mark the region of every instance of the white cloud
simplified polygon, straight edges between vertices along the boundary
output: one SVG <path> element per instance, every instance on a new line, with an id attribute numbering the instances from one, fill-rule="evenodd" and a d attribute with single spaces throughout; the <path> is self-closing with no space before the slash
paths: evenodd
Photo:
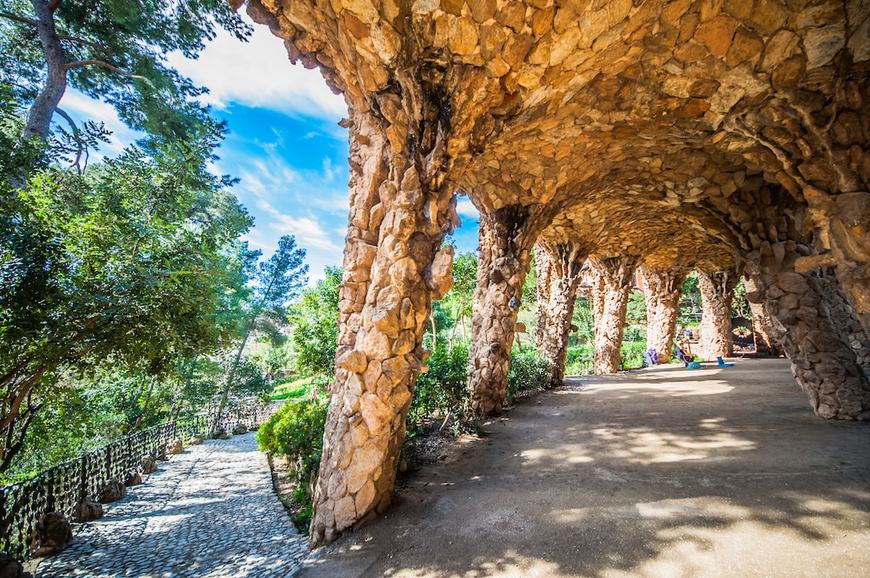
<path id="1" fill-rule="evenodd" d="M 89 120 L 97 122 L 103 122 L 106 128 L 112 132 L 108 144 L 101 144 L 99 151 L 91 154 L 91 161 L 98 160 L 105 156 L 113 156 L 118 154 L 125 146 L 133 143 L 142 134 L 129 128 L 122 122 L 113 106 L 100 100 L 96 100 L 72 88 L 68 88 L 62 98 L 59 107 L 72 116 L 77 123 Z M 63 119 L 56 115 L 54 121 L 59 124 L 64 124 Z"/>
<path id="2" fill-rule="evenodd" d="M 461 197 L 458 201 L 456 207 L 457 213 L 461 216 L 468 217 L 474 219 L 479 218 L 479 213 L 478 211 L 471 201 L 471 200 L 466 197 Z"/>
<path id="3" fill-rule="evenodd" d="M 168 63 L 195 83 L 210 88 L 210 93 L 202 96 L 202 101 L 222 109 L 232 102 L 290 113 L 300 113 L 335 120 L 347 115 L 347 108 L 342 97 L 332 93 L 318 70 L 309 70 L 300 65 L 291 65 L 283 42 L 262 25 L 254 25 L 254 31 L 248 42 L 242 42 L 220 28 L 214 40 L 208 43 L 196 61 L 188 59 L 178 52 L 168 55 Z"/>

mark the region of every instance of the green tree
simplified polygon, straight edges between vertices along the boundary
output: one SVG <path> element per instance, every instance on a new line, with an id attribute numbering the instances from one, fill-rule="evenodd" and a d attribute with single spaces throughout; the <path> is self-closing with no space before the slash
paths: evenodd
<path id="1" fill-rule="evenodd" d="M 251 225 L 250 217 L 226 189 L 227 180 L 214 177 L 204 169 L 220 136 L 220 127 L 204 126 L 190 140 L 156 145 L 147 151 L 131 146 L 119 157 L 94 165 L 80 174 L 49 166 L 34 172 L 25 186 L 0 196 L 0 471 L 5 470 L 20 449 L 34 415 L 66 372 L 84 373 L 110 359 L 121 367 L 143 367 L 151 374 L 162 374 L 180 357 L 189 357 L 220 347 L 235 334 L 235 325 L 223 321 L 227 295 L 238 278 L 228 246 Z"/>
<path id="2" fill-rule="evenodd" d="M 299 370 L 306 373 L 329 375 L 333 374 L 338 332 L 338 318 L 339 290 L 343 273 L 340 267 L 326 267 L 324 279 L 317 282 L 315 286 L 304 290 L 299 301 L 291 306 L 288 317 L 293 328 L 292 341 L 296 356 L 296 365 Z"/>
<path id="3" fill-rule="evenodd" d="M 456 337 L 457 328 L 461 331 L 462 341 L 467 341 L 469 333 L 467 326 L 472 316 L 473 295 L 475 290 L 478 264 L 478 258 L 473 252 L 457 254 L 453 263 L 453 284 L 450 290 L 438 304 L 449 314 L 451 326 L 447 349 L 452 350 Z"/>
<path id="4" fill-rule="evenodd" d="M 267 261 L 259 263 L 253 276 L 250 298 L 247 302 L 241 303 L 241 337 L 235 349 L 235 355 L 228 369 L 217 412 L 222 413 L 226 407 L 230 392 L 236 387 L 244 350 L 253 332 L 258 329 L 264 332 L 272 332 L 274 323 L 283 321 L 286 317 L 286 307 L 289 301 L 298 295 L 299 291 L 307 281 L 308 266 L 304 264 L 305 250 L 296 246 L 295 236 L 286 235 L 281 237 L 274 253 Z M 249 262 L 251 253 L 245 261 Z"/>
<path id="5" fill-rule="evenodd" d="M 167 65 L 167 56 L 175 50 L 192 59 L 203 49 L 205 41 L 214 37 L 218 25 L 243 41 L 252 32 L 225 0 L 177 0 L 170 2 L 132 2 L 128 0 L 8 0 L 0 12 L 0 68 L 4 78 L 15 87 L 17 99 L 29 104 L 26 124 L 20 136 L 24 142 L 31 138 L 47 141 L 56 112 L 69 123 L 73 133 L 81 132 L 58 106 L 69 85 L 90 96 L 105 100 L 116 108 L 122 121 L 134 128 L 172 140 L 188 140 L 207 115 L 206 110 L 194 99 L 205 90 L 195 86 Z"/>

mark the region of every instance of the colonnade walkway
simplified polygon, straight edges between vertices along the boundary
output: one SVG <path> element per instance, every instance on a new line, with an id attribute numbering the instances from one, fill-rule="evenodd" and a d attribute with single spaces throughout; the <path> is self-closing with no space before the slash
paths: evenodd
<path id="1" fill-rule="evenodd" d="M 421 577 L 702 576 L 859 576 L 870 571 L 870 423 L 827 422 L 812 415 L 806 396 L 795 383 L 785 360 L 738 360 L 735 368 L 692 370 L 671 366 L 606 377 L 569 379 L 565 388 L 531 398 L 485 426 L 485 437 L 465 440 L 440 461 L 400 481 L 394 505 L 385 516 L 319 552 L 305 564 L 299 576 L 362 576 Z"/>
<path id="2" fill-rule="evenodd" d="M 37 569 L 36 578 L 64 578 L 77 577 L 100 578 L 128 577 L 267 578 L 293 576 L 306 552 L 308 537 L 298 533 L 273 491 L 270 471 L 265 455 L 258 451 L 254 432 L 224 440 L 211 440 L 189 447 L 166 462 L 159 462 L 159 467 L 143 484 L 130 488 L 124 498 L 107 506 L 105 517 L 77 528 L 74 544 L 58 555 L 42 562 Z"/>

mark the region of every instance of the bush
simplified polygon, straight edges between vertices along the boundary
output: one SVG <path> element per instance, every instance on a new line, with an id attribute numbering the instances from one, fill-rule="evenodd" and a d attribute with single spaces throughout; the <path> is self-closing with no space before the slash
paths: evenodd
<path id="1" fill-rule="evenodd" d="M 257 440 L 261 450 L 269 454 L 286 457 L 296 479 L 302 485 L 306 485 L 311 476 L 316 472 L 320 462 L 327 406 L 316 400 L 305 400 L 297 402 L 288 402 L 265 422 L 258 431 Z"/>
<path id="2" fill-rule="evenodd" d="M 534 348 L 522 350 L 514 348 L 511 357 L 511 365 L 508 377 L 508 381 L 505 401 L 509 405 L 520 394 L 549 386 L 549 377 L 548 362 L 540 356 Z"/>
<path id="3" fill-rule="evenodd" d="M 443 344 L 439 344 L 427 361 L 428 372 L 418 375 L 414 396 L 408 417 L 409 427 L 412 434 L 417 432 L 428 420 L 443 419 L 450 413 L 455 416 L 459 416 L 464 408 L 467 397 L 467 383 L 468 351 L 465 345 L 455 345 L 451 351 Z M 452 420 L 454 430 L 461 425 L 461 420 Z"/>
<path id="4" fill-rule="evenodd" d="M 621 358 L 620 365 L 621 369 L 634 369 L 643 367 L 643 358 L 648 346 L 644 340 L 639 342 L 624 342 L 621 347 Z"/>
<path id="5" fill-rule="evenodd" d="M 566 357 L 565 375 L 569 376 L 576 375 L 588 375 L 593 373 L 594 359 L 594 346 L 589 344 L 569 347 Z"/>

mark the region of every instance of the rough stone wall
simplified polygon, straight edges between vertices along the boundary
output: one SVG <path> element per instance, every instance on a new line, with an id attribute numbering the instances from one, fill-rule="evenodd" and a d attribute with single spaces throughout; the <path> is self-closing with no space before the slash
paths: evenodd
<path id="1" fill-rule="evenodd" d="M 702 318 L 700 328 L 700 336 L 699 349 L 702 356 L 707 359 L 714 359 L 718 356 L 726 357 L 733 355 L 733 347 L 731 313 L 731 306 L 733 299 L 733 290 L 739 279 L 736 271 L 728 271 L 712 272 L 698 271 L 698 277 L 702 303 Z"/>
<path id="2" fill-rule="evenodd" d="M 594 372 L 599 375 L 619 372 L 621 358 L 620 346 L 621 347 L 629 294 L 631 290 L 634 273 L 639 259 L 633 256 L 605 257 L 591 257 L 590 262 L 596 274 L 596 283 L 593 289 L 593 311 L 595 330 Z"/>
<path id="3" fill-rule="evenodd" d="M 575 243 L 545 243 L 537 244 L 536 253 L 547 254 L 541 264 L 547 266 L 547 271 L 542 273 L 539 268 L 539 308 L 538 348 L 540 353 L 548 362 L 550 375 L 549 383 L 551 387 L 562 386 L 572 319 L 577 296 L 577 291 L 581 278 L 581 271 L 587 255 L 584 248 Z"/>
<path id="4" fill-rule="evenodd" d="M 870 369 L 870 340 L 848 299 L 841 288 L 835 272 L 827 268 L 823 268 L 816 273 L 818 277 L 820 286 L 826 297 L 823 303 L 825 307 L 825 313 L 830 317 L 835 328 L 839 330 L 841 340 L 848 344 L 854 353 L 856 362 L 867 374 Z"/>
<path id="5" fill-rule="evenodd" d="M 314 496 L 315 515 L 311 525 L 311 542 L 315 545 L 331 541 L 338 533 L 385 510 L 390 502 L 398 459 L 404 437 L 406 415 L 412 397 L 416 375 L 423 369 L 427 353 L 422 348 L 422 338 L 433 300 L 445 294 L 452 281 L 452 248 L 439 248 L 444 235 L 456 223 L 455 200 L 439 184 L 439 178 L 404 147 L 409 143 L 426 143 L 431 125 L 421 134 L 408 127 L 402 138 L 390 139 L 384 121 L 371 114 L 354 114 L 351 129 L 351 206 L 344 262 L 345 273 L 340 294 L 340 328 L 335 381 L 332 385 L 320 472 Z"/>
<path id="6" fill-rule="evenodd" d="M 647 346 L 656 349 L 659 364 L 667 364 L 671 360 L 676 330 L 676 323 L 679 312 L 679 304 L 682 292 L 682 284 L 688 272 L 678 269 L 664 270 L 647 267 L 642 267 L 641 272 L 646 288 L 647 328 Z"/>
<path id="7" fill-rule="evenodd" d="M 470 414 L 478 418 L 497 413 L 502 410 L 510 367 L 510 356 L 515 334 L 516 320 L 521 303 L 523 285 L 530 266 L 531 249 L 542 228 L 547 225 L 552 216 L 549 212 L 518 205 L 509 205 L 493 211 L 482 209 L 479 230 L 479 248 L 480 254 L 474 300 L 471 345 L 469 351 L 469 366 Z"/>
<path id="8" fill-rule="evenodd" d="M 779 270 L 764 266 L 765 271 L 755 273 L 758 285 L 763 288 L 764 295 L 752 294 L 753 300 L 761 298 L 771 318 L 774 337 L 791 361 L 793 375 L 800 386 L 807 393 L 812 407 L 816 414 L 827 419 L 870 419 L 870 385 L 865 374 L 848 342 L 843 341 L 842 332 L 830 315 L 830 295 L 827 283 L 814 274 L 796 273 L 786 257 Z"/>
<path id="9" fill-rule="evenodd" d="M 756 354 L 763 356 L 769 356 L 774 357 L 779 356 L 782 352 L 780 347 L 775 341 L 773 337 L 772 321 L 763 304 L 749 302 L 752 318 L 752 325 L 753 337 L 756 349 Z M 745 289 L 747 293 L 755 293 L 759 290 L 751 276 L 745 276 L 743 280 Z"/>
<path id="10" fill-rule="evenodd" d="M 774 187 L 765 187 L 752 197 L 756 203 L 751 207 L 755 224 L 747 226 L 743 241 L 746 245 L 746 269 L 753 282 L 746 294 L 751 303 L 763 304 L 769 316 L 772 338 L 780 345 L 792 364 L 792 372 L 797 382 L 806 393 L 816 414 L 827 419 L 870 419 L 870 384 L 848 339 L 843 318 L 837 316 L 843 305 L 840 292 L 831 289 L 839 285 L 839 276 L 824 275 L 820 268 L 805 272 L 806 264 L 820 256 L 818 246 L 805 226 L 807 218 L 806 208 L 796 203 L 790 193 Z"/>

